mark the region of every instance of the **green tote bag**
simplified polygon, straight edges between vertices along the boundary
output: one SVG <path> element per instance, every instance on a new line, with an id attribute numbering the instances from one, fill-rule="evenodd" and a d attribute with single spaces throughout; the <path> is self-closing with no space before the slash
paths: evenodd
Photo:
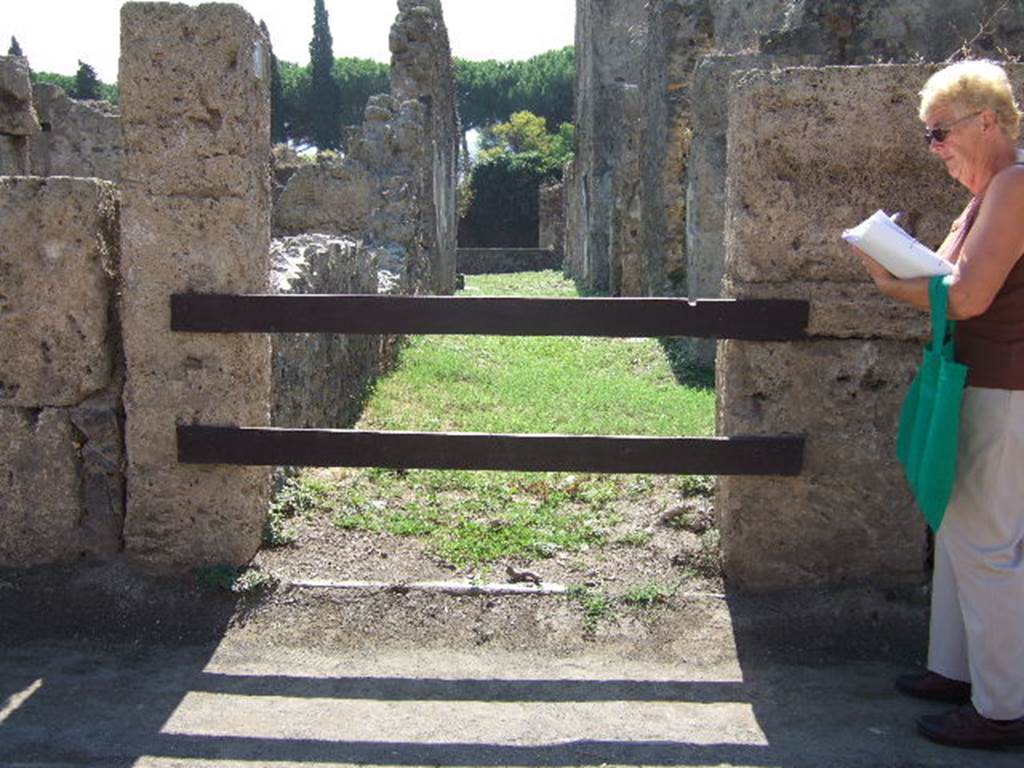
<path id="1" fill-rule="evenodd" d="M 918 505 L 933 531 L 938 531 L 954 486 L 956 475 L 960 414 L 968 367 L 954 361 L 953 323 L 947 319 L 948 299 L 948 285 L 940 275 L 932 278 L 929 286 L 931 303 L 932 339 L 924 350 L 922 363 L 910 387 L 901 411 L 897 443 L 897 456 L 903 468 Z"/>

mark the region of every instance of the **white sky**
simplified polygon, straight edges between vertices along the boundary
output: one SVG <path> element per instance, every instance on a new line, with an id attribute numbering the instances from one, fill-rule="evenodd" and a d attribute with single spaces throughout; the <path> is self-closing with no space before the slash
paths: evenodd
<path id="1" fill-rule="evenodd" d="M 7 53 L 11 35 L 16 37 L 33 70 L 73 75 L 80 59 L 94 67 L 102 81 L 110 83 L 116 81 L 119 50 L 119 9 L 124 0 L 0 0 L 0 56 Z M 453 55 L 465 59 L 524 59 L 542 52 L 573 44 L 576 0 L 442 0 Z M 396 0 L 326 0 L 335 57 L 354 56 L 389 62 L 388 35 L 398 9 Z M 308 47 L 312 34 L 313 0 L 238 0 L 257 21 L 264 20 L 270 31 L 277 58 L 305 65 L 309 60 Z M 199 4 L 197 0 L 185 0 L 189 6 Z"/>

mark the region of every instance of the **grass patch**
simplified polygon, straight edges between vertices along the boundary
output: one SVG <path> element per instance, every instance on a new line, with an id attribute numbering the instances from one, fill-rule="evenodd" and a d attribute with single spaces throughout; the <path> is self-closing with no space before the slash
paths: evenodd
<path id="1" fill-rule="evenodd" d="M 588 587 L 581 585 L 571 585 L 568 590 L 567 595 L 569 599 L 577 603 L 583 612 L 583 629 L 586 634 L 593 634 L 601 622 L 612 615 L 613 607 L 611 598 L 601 589 Z"/>
<path id="2" fill-rule="evenodd" d="M 621 599 L 629 606 L 639 609 L 646 609 L 665 602 L 675 594 L 677 587 L 666 585 L 652 581 L 632 586 Z"/>
<path id="3" fill-rule="evenodd" d="M 428 336 L 411 338 L 402 348 L 397 368 L 377 382 L 358 427 L 365 429 L 470 432 L 641 435 L 712 435 L 715 394 L 706 381 L 682 386 L 675 375 L 680 366 L 655 339 L 605 339 L 566 337 Z M 269 546 L 289 543 L 289 521 L 301 515 L 328 514 L 338 528 L 426 537 L 435 553 L 457 567 L 473 568 L 503 560 L 552 556 L 559 551 L 580 552 L 611 543 L 610 531 L 619 521 L 610 504 L 617 499 L 642 499 L 653 487 L 653 479 L 645 476 L 424 470 L 402 471 L 371 469 L 308 472 L 286 485 L 274 503 L 264 536 Z M 468 277 L 463 295 L 578 296 L 573 284 L 554 271 Z M 631 546 L 646 546 L 651 535 L 638 532 L 616 541 Z"/>

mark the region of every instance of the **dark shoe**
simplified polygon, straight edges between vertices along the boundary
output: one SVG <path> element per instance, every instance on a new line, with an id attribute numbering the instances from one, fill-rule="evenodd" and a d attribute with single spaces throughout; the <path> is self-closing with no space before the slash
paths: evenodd
<path id="1" fill-rule="evenodd" d="M 988 749 L 1013 746 L 1024 746 L 1024 717 L 1009 721 L 998 721 L 987 719 L 978 714 L 972 705 L 967 705 L 959 709 L 940 715 L 929 715 L 918 718 L 917 723 L 919 732 L 929 739 L 941 744 L 960 747 Z"/>
<path id="2" fill-rule="evenodd" d="M 902 692 L 913 697 L 935 701 L 963 704 L 970 702 L 971 698 L 971 683 L 954 680 L 930 671 L 922 673 L 907 674 L 897 677 L 895 681 L 896 688 Z"/>

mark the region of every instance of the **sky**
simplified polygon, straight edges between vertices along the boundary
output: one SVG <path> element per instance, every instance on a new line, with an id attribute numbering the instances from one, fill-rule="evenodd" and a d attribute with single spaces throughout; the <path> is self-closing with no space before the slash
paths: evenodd
<path id="1" fill-rule="evenodd" d="M 92 65 L 103 82 L 116 82 L 119 51 L 119 9 L 124 0 L 0 0 L 0 55 L 6 54 L 13 34 L 34 70 L 74 75 L 80 60 Z M 543 52 L 573 44 L 576 0 L 441 0 L 453 55 L 464 59 L 524 59 Z M 388 35 L 397 12 L 397 0 L 326 0 L 335 57 L 362 57 L 389 62 Z M 312 34 L 313 0 L 238 0 L 257 21 L 264 20 L 269 28 L 275 53 L 279 59 L 306 65 L 309 61 L 308 46 Z M 186 0 L 187 5 L 199 5 L 198 0 Z"/>

